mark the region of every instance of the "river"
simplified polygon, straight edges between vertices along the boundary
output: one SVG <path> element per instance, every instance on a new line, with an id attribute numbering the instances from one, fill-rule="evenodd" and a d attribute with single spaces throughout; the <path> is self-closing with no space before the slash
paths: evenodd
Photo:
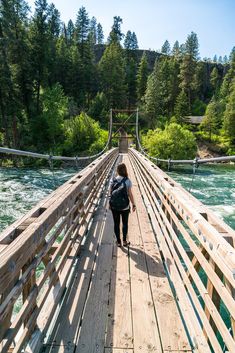
<path id="1" fill-rule="evenodd" d="M 191 192 L 195 197 L 201 201 L 217 214 L 217 216 L 224 220 L 229 225 L 235 230 L 235 165 L 200 165 L 193 177 L 192 168 L 188 167 L 179 167 L 169 172 L 170 176 L 178 182 L 185 188 Z"/>
<path id="2" fill-rule="evenodd" d="M 55 169 L 53 173 L 48 169 L 39 169 L 17 168 L 0 168 L 0 232 L 10 224 L 21 217 L 36 204 L 59 186 L 69 179 L 76 171 L 72 169 L 65 170 L 61 169 Z"/>
<path id="3" fill-rule="evenodd" d="M 56 169 L 53 174 L 51 170 L 47 169 L 7 168 L 0 168 L 0 232 L 10 224 L 21 217 L 38 202 L 60 185 L 70 178 L 76 171 L 73 169 Z M 235 166 L 214 165 L 212 166 L 200 166 L 193 179 L 192 169 L 188 167 L 179 167 L 169 172 L 172 177 L 183 185 L 187 189 L 191 189 L 192 194 L 214 211 L 219 217 L 223 218 L 225 222 L 235 229 Z"/>

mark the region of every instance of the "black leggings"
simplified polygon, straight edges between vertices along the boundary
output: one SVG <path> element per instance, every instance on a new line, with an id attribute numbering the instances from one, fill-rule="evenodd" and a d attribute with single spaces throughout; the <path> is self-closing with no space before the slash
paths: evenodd
<path id="1" fill-rule="evenodd" d="M 114 223 L 114 231 L 118 242 L 120 242 L 121 241 L 120 236 L 120 218 L 122 215 L 123 235 L 123 241 L 126 241 L 126 239 L 128 231 L 128 219 L 130 211 L 129 209 L 120 211 L 112 209 L 111 211 L 112 211 Z"/>

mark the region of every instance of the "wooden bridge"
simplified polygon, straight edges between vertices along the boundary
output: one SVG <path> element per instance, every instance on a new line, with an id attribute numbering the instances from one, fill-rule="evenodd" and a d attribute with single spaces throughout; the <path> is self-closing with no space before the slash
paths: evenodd
<path id="1" fill-rule="evenodd" d="M 208 209 L 143 155 L 132 148 L 126 154 L 120 154 L 117 149 L 111 149 L 52 193 L 21 219 L 6 229 L 0 236 L 0 349 L 2 353 L 17 352 L 118 353 L 148 352 L 167 353 L 212 353 L 235 352 L 235 303 L 234 299 L 235 279 L 235 232 Z M 111 213 L 108 207 L 107 194 L 108 186 L 116 165 L 121 160 L 127 164 L 138 210 L 130 215 L 129 239 L 131 243 L 129 248 L 116 248 Z"/>

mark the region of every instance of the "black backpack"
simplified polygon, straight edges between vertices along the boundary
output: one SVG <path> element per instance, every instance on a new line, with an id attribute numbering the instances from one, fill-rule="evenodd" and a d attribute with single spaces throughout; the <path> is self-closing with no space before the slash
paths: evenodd
<path id="1" fill-rule="evenodd" d="M 129 200 L 126 183 L 125 182 L 127 178 L 126 177 L 119 181 L 116 179 L 113 180 L 113 183 L 111 191 L 110 204 L 111 209 L 118 210 L 120 211 L 128 207 L 129 205 Z"/>

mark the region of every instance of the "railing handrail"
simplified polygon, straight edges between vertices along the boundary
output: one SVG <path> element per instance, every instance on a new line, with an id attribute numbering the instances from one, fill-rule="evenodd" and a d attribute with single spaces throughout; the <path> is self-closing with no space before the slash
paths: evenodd
<path id="1" fill-rule="evenodd" d="M 131 159 L 142 194 L 163 256 L 170 280 L 175 290 L 182 315 L 191 338 L 200 353 L 211 352 L 208 340 L 216 353 L 222 353 L 224 349 L 220 345 L 216 331 L 218 330 L 228 352 L 233 353 L 235 349 L 234 333 L 235 329 L 235 301 L 234 297 L 235 283 L 235 232 L 204 205 L 185 190 L 176 182 L 154 164 L 145 156 L 134 149 L 130 149 Z M 231 329 L 226 326 L 220 306 L 222 302 L 230 316 Z M 205 277 L 203 282 L 199 274 L 199 269 L 202 269 Z"/>
<path id="2" fill-rule="evenodd" d="M 38 340 L 41 342 L 50 322 L 50 320 L 61 297 L 73 265 L 71 259 L 75 259 L 84 236 L 92 218 L 93 213 L 104 189 L 107 178 L 112 168 L 118 153 L 117 149 L 112 149 L 102 155 L 56 190 L 49 196 L 30 211 L 23 218 L 7 228 L 0 236 L 0 345 L 1 353 L 6 353 L 13 342 L 15 343 L 14 352 L 20 352 L 32 336 L 35 329 L 38 333 Z M 22 294 L 23 298 L 23 305 L 18 313 L 13 317 L 13 307 L 16 301 Z M 45 267 L 42 273 L 36 277 L 36 268 L 42 263 Z M 43 318 L 46 312 L 47 321 Z"/>

